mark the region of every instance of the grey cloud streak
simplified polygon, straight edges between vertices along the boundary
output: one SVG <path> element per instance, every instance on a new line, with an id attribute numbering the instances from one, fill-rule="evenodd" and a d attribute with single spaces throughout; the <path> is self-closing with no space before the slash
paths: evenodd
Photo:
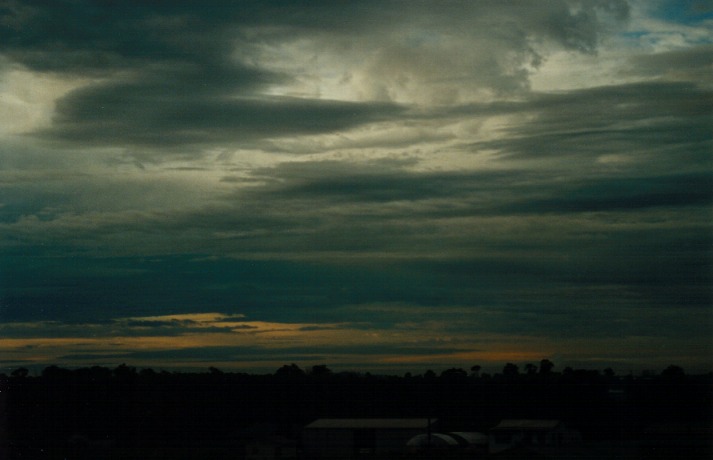
<path id="1" fill-rule="evenodd" d="M 637 155 L 648 156 L 657 160 L 646 165 L 646 169 L 658 166 L 667 171 L 672 166 L 677 169 L 687 167 L 681 160 L 690 161 L 690 165 L 710 163 L 711 142 L 710 107 L 713 102 L 713 92 L 691 83 L 651 82 L 595 88 L 561 94 L 536 95 L 529 102 L 479 107 L 459 107 L 458 112 L 472 111 L 477 117 L 485 113 L 499 114 L 514 113 L 533 115 L 530 119 L 507 130 L 503 139 L 475 144 L 478 148 L 496 149 L 506 156 L 514 156 L 520 159 L 575 158 L 581 161 L 593 161 L 598 155 L 615 154 L 636 159 Z"/>

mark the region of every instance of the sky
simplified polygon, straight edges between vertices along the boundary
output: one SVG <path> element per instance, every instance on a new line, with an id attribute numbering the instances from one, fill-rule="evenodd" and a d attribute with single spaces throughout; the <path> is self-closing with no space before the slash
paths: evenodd
<path id="1" fill-rule="evenodd" d="M 20 367 L 120 365 L 172 370 L 217 368 L 227 371 L 270 372 L 285 364 L 394 374 L 480 365 L 486 370 L 550 359 L 560 371 L 566 366 L 634 372 L 680 364 L 686 371 L 711 371 L 713 360 L 713 4 L 698 0 L 402 1 L 177 1 L 0 0 L 0 373 Z"/>

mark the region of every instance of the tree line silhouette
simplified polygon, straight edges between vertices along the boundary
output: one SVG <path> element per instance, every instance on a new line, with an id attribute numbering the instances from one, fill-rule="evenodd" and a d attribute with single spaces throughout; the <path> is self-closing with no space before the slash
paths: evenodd
<path id="1" fill-rule="evenodd" d="M 580 430 L 585 439 L 606 441 L 637 438 L 654 424 L 710 427 L 713 404 L 713 374 L 687 375 L 680 366 L 671 365 L 659 373 L 619 376 L 611 370 L 565 369 L 558 373 L 553 363 L 545 358 L 538 365 L 528 364 L 521 367 L 508 362 L 499 373 L 489 374 L 476 364 L 468 370 L 458 368 L 399 376 L 351 372 L 334 372 L 325 365 L 317 365 L 305 370 L 294 364 L 284 365 L 271 374 L 260 375 L 222 371 L 214 367 L 200 373 L 156 371 L 121 365 L 113 369 L 98 366 L 74 369 L 49 366 L 35 377 L 22 367 L 9 375 L 0 374 L 0 390 L 6 394 L 6 421 L 10 458 L 84 458 L 73 450 L 72 439 L 103 440 L 112 444 L 112 458 L 203 458 L 195 452 L 210 452 L 210 458 L 237 458 L 246 440 L 272 433 L 296 439 L 302 426 L 319 417 L 348 418 L 428 417 L 439 420 L 442 431 L 486 431 L 505 418 L 559 419 Z"/>

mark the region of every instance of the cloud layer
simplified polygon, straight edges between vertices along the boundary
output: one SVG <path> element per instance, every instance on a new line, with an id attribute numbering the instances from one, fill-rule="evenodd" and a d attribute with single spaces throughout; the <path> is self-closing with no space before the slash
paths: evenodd
<path id="1" fill-rule="evenodd" d="M 678 363 L 703 370 L 710 365 L 713 173 L 711 123 L 713 105 L 711 11 L 691 5 L 631 1 L 473 2 L 334 2 L 144 3 L 65 2 L 58 4 L 6 1 L 0 9 L 0 324 L 4 366 L 135 362 L 158 367 L 205 366 L 264 369 L 290 362 L 327 362 L 347 368 L 391 370 L 550 359 L 631 369 Z"/>

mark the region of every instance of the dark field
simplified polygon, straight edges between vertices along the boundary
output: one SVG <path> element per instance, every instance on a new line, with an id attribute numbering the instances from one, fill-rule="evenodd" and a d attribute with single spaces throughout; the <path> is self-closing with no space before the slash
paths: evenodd
<path id="1" fill-rule="evenodd" d="M 711 458 L 713 374 L 687 375 L 675 365 L 656 375 L 618 376 L 610 371 L 570 369 L 555 373 L 546 366 L 523 373 L 512 367 L 492 376 L 453 368 L 438 375 L 429 371 L 422 375 L 384 376 L 355 373 L 334 373 L 324 366 L 316 366 L 306 372 L 294 365 L 284 366 L 271 375 L 225 373 L 213 368 L 207 373 L 171 373 L 121 366 L 115 369 L 96 367 L 71 370 L 49 366 L 38 376 L 32 376 L 22 369 L 0 376 L 5 403 L 5 434 L 0 453 L 10 459 L 227 459 L 258 458 L 250 446 L 257 442 L 277 439 L 291 447 L 280 454 L 301 456 L 301 429 L 318 418 L 427 418 L 437 420 L 438 432 L 487 432 L 504 419 L 557 419 L 581 433 L 582 442 L 562 450 L 533 452 L 523 448 L 497 454 L 461 450 L 391 453 L 389 458 L 633 458 L 638 459 Z"/>

